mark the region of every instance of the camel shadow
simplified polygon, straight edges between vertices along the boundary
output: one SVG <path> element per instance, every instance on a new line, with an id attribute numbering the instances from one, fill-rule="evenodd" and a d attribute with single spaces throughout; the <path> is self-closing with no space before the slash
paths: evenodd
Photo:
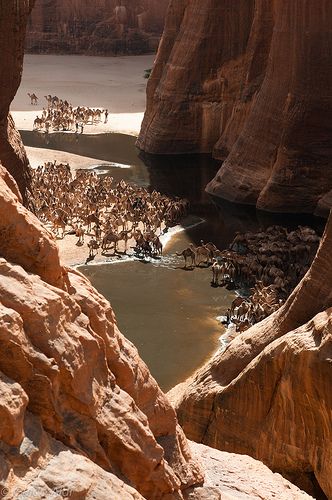
<path id="1" fill-rule="evenodd" d="M 79 246 L 80 247 L 84 245 L 84 242 L 77 241 L 76 246 Z"/>
<path id="2" fill-rule="evenodd" d="M 95 259 L 96 255 L 94 255 L 87 257 L 87 258 L 85 262 L 85 266 L 86 265 L 90 262 Z"/>
<path id="3" fill-rule="evenodd" d="M 194 271 L 195 269 L 195 267 L 189 267 L 181 266 L 177 266 L 173 269 L 180 269 L 186 271 Z"/>

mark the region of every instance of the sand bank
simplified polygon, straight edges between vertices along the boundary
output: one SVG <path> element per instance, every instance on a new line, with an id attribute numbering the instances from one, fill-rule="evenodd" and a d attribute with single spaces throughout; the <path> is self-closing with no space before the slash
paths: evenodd
<path id="1" fill-rule="evenodd" d="M 46 162 L 52 162 L 56 160 L 58 164 L 59 163 L 69 163 L 72 170 L 76 170 L 80 168 L 86 169 L 90 167 L 95 164 L 102 163 L 99 159 L 82 156 L 62 151 L 40 148 L 29 147 L 25 146 L 26 151 L 32 168 L 36 168 L 40 165 L 42 165 Z"/>
<path id="2" fill-rule="evenodd" d="M 126 254 L 124 251 L 124 243 L 121 241 L 118 247 L 118 251 L 115 255 L 113 249 L 102 255 L 100 248 L 97 254 L 91 259 L 89 259 L 89 249 L 87 245 L 92 236 L 87 234 L 83 245 L 77 245 L 78 239 L 74 234 L 66 234 L 63 239 L 59 238 L 57 240 L 62 264 L 72 267 L 85 264 L 97 264 L 123 262 L 134 258 L 134 253 L 133 249 L 135 245 L 135 240 L 131 238 L 128 242 L 128 250 Z M 204 222 L 204 220 L 195 216 L 187 216 L 181 223 L 181 225 L 177 225 L 171 228 L 164 234 L 160 238 L 163 245 L 164 252 L 167 252 L 169 243 L 170 243 L 173 237 L 189 228 L 194 227 Z M 71 230 L 68 226 L 67 231 Z"/>

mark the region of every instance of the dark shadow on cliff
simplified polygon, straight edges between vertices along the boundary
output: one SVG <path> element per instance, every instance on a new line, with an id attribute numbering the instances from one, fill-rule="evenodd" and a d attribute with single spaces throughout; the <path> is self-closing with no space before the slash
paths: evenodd
<path id="1" fill-rule="evenodd" d="M 187 233 L 195 244 L 200 244 L 201 240 L 205 242 L 212 241 L 220 248 L 226 248 L 232 241 L 236 232 L 261 231 L 272 225 L 281 225 L 286 227 L 290 230 L 294 229 L 299 225 L 307 225 L 314 228 L 319 234 L 323 233 L 326 221 L 317 217 L 311 216 L 291 214 L 275 214 L 256 210 L 254 206 L 235 204 L 212 196 L 205 192 L 205 187 L 213 177 L 220 166 L 220 161 L 213 159 L 211 155 L 152 155 L 140 151 L 139 156 L 147 167 L 150 179 L 150 188 L 174 197 L 187 198 L 190 203 L 190 213 L 205 219 L 206 223 L 187 229 Z"/>

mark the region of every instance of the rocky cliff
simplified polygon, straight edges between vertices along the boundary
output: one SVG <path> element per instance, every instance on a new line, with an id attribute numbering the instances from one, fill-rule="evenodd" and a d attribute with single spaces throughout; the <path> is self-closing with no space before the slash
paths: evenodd
<path id="1" fill-rule="evenodd" d="M 75 0 L 69 2 L 65 0 L 36 0 L 28 25 L 26 45 L 28 52 L 39 53 L 72 53 L 96 55 L 140 54 L 156 51 L 163 28 L 167 8 L 168 0 Z"/>
<path id="2" fill-rule="evenodd" d="M 19 83 L 23 53 L 24 26 L 32 3 L 27 0 L 8 1 L 0 0 L 0 51 L 6 59 L 7 71 L 0 70 L 0 106 L 2 123 L 7 132 L 0 135 L 0 149 L 11 153 L 1 157 L 0 170 L 0 411 L 0 497 L 8 500 L 32 498 L 63 499 L 163 499 L 168 500 L 216 498 L 238 498 L 239 492 L 248 498 L 310 498 L 306 494 L 250 457 L 241 458 L 194 445 L 192 451 L 178 422 L 174 410 L 139 357 L 136 348 L 119 333 L 111 306 L 80 273 L 62 266 L 54 237 L 22 203 L 29 181 L 29 171 L 23 147 L 13 123 L 7 116 L 9 105 Z M 195 457 L 195 451 L 204 457 L 204 463 Z"/>
<path id="3" fill-rule="evenodd" d="M 280 310 L 232 341 L 223 354 L 219 354 L 190 380 L 172 391 L 172 398 L 178 410 L 178 418 L 189 438 L 223 450 L 238 453 L 246 453 L 262 461 L 274 470 L 282 473 L 309 491 L 317 481 L 328 498 L 332 498 L 331 455 L 332 436 L 331 431 L 332 401 L 330 386 L 332 382 L 331 358 L 332 350 L 332 292 L 331 288 L 332 270 L 331 254 L 332 248 L 332 220 L 331 216 L 315 260 L 307 274 Z"/>
<path id="4" fill-rule="evenodd" d="M 332 20 L 332 4 L 327 0 L 229 0 L 185 1 L 171 0 L 164 33 L 147 92 L 148 104 L 137 146 L 146 152 L 159 154 L 211 152 L 224 162 L 217 175 L 207 186 L 208 193 L 235 202 L 255 205 L 261 209 L 278 212 L 315 212 L 327 217 L 331 203 L 332 173 L 331 166 L 332 99 L 330 90 L 332 86 L 332 36 L 330 28 Z"/>
<path id="5" fill-rule="evenodd" d="M 0 0 L 0 40 L 1 54 L 0 77 L 0 162 L 6 165 L 6 169 L 14 176 L 19 187 L 24 204 L 28 204 L 30 178 L 28 167 L 28 160 L 20 137 L 16 130 L 12 119 L 9 115 L 9 106 L 15 95 L 19 86 L 22 74 L 24 47 L 24 43 L 26 28 L 26 20 L 32 8 L 33 4 L 32 0 L 21 1 L 19 10 L 15 2 L 6 2 L 6 0 Z"/>

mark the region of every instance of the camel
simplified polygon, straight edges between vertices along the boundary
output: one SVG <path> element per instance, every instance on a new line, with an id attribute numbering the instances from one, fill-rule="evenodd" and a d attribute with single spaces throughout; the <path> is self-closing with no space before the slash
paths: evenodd
<path id="1" fill-rule="evenodd" d="M 53 226 L 55 230 L 56 235 L 58 237 L 60 229 L 62 232 L 62 239 L 64 238 L 65 234 L 66 224 L 64 220 L 60 217 L 56 216 L 52 219 Z"/>
<path id="2" fill-rule="evenodd" d="M 89 258 L 91 258 L 95 256 L 95 251 L 97 252 L 100 246 L 98 242 L 95 239 L 91 238 L 92 239 L 88 242 L 89 254 Z"/>
<path id="3" fill-rule="evenodd" d="M 128 242 L 131 237 L 132 236 L 130 231 L 128 230 L 122 230 L 119 234 L 119 241 L 122 240 L 124 241 L 125 245 L 125 254 L 127 251 Z"/>
<path id="4" fill-rule="evenodd" d="M 80 225 L 75 227 L 75 235 L 79 238 L 77 242 L 77 245 L 83 245 L 84 241 L 85 232 L 84 228 Z"/>
<path id="5" fill-rule="evenodd" d="M 104 237 L 102 241 L 101 247 L 103 251 L 108 250 L 110 245 L 113 243 L 114 245 L 114 253 L 117 252 L 117 246 L 119 239 L 119 235 L 117 234 L 112 230 L 110 230 Z"/>
<path id="6" fill-rule="evenodd" d="M 195 267 L 196 261 L 196 254 L 195 249 L 193 244 L 191 243 L 189 246 L 180 253 L 176 252 L 176 255 L 179 256 L 183 256 L 185 261 L 185 266 L 184 266 L 187 270 L 187 260 L 191 260 L 191 268 Z"/>
<path id="7" fill-rule="evenodd" d="M 198 246 L 195 250 L 196 256 L 196 266 L 200 266 L 202 264 L 200 263 L 205 263 L 207 267 L 209 265 L 211 257 L 211 252 L 209 248 L 205 248 L 207 247 L 204 245 L 200 245 L 202 246 Z"/>
<path id="8" fill-rule="evenodd" d="M 29 96 L 31 103 L 31 105 L 37 105 L 38 103 L 38 98 L 35 93 L 28 93 L 27 95 Z"/>
<path id="9" fill-rule="evenodd" d="M 219 284 L 219 278 L 221 274 L 223 277 L 224 266 L 222 262 L 221 261 L 214 258 L 213 257 L 212 270 L 212 284 L 218 286 Z"/>
<path id="10" fill-rule="evenodd" d="M 155 235 L 152 239 L 152 242 L 153 248 L 156 254 L 162 256 L 163 246 L 161 242 L 159 237 Z"/>
<path id="11" fill-rule="evenodd" d="M 33 129 L 36 130 L 34 129 L 38 129 L 40 130 L 44 124 L 44 121 L 40 118 L 37 116 L 36 117 L 33 124 Z"/>

